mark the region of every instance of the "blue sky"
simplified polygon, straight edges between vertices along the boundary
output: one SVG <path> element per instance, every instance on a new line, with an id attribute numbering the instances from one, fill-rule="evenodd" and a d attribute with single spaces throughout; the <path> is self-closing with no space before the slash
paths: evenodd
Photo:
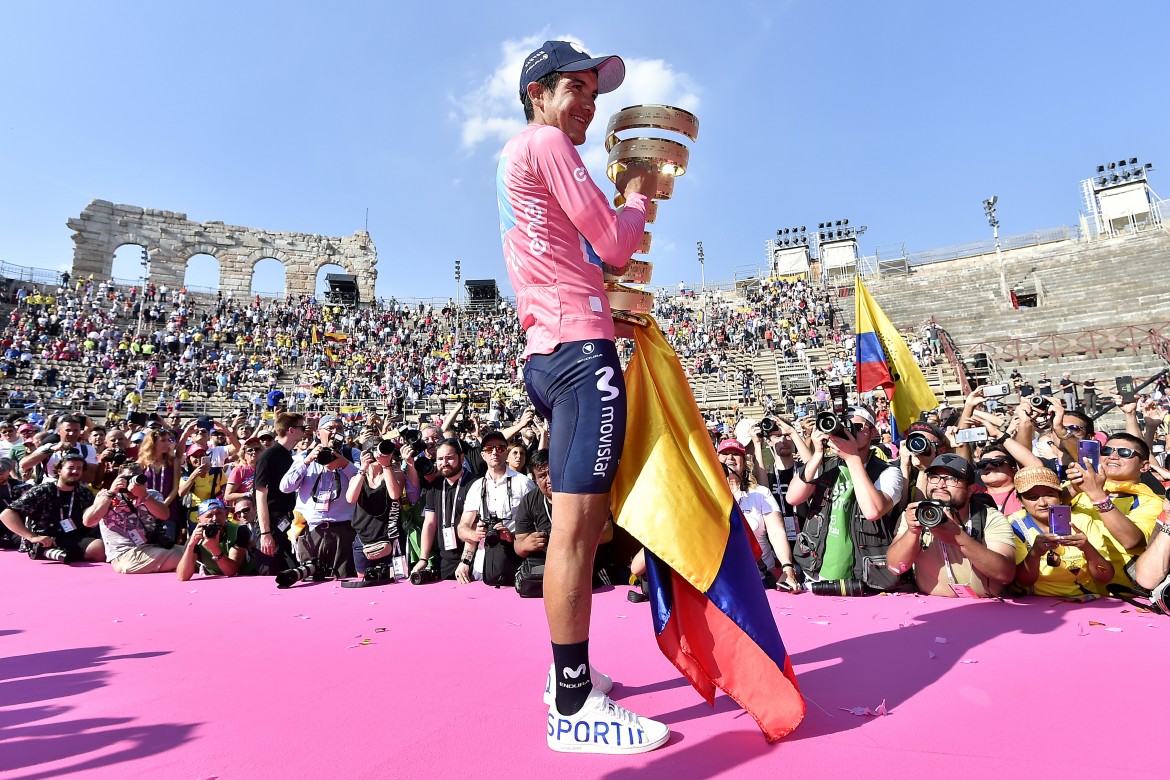
<path id="1" fill-rule="evenodd" d="M 1150 183 L 1170 198 L 1170 101 L 1166 101 L 1163 43 L 1170 28 L 1170 3 L 1160 2 L 703 2 L 612 4 L 273 2 L 8 2 L 0 6 L 0 261 L 43 267 L 69 266 L 73 247 L 65 222 L 94 198 L 184 212 L 193 219 L 342 236 L 368 225 L 380 253 L 378 294 L 421 297 L 454 295 L 453 260 L 462 260 L 464 278 L 496 278 L 506 287 L 493 185 L 496 153 L 522 118 L 516 95 L 519 58 L 548 37 L 573 37 L 594 54 L 621 54 L 630 68 L 626 85 L 601 105 L 583 154 L 605 192 L 599 145 L 608 113 L 630 103 L 671 101 L 696 111 L 702 124 L 689 169 L 654 226 L 655 285 L 699 280 L 694 242 L 703 241 L 708 280 L 719 280 L 763 261 L 763 242 L 780 228 L 842 218 L 868 226 L 860 251 L 901 242 L 911 251 L 988 238 L 981 200 L 996 193 L 1003 235 L 1077 223 L 1079 184 L 1100 163 L 1132 156 L 1155 164 Z"/>

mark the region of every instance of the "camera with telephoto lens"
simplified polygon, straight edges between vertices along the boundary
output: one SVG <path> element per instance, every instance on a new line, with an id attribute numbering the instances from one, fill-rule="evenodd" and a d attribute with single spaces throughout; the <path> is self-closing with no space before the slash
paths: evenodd
<path id="1" fill-rule="evenodd" d="M 852 422 L 848 413 L 848 391 L 842 382 L 836 381 L 828 385 L 831 409 L 817 413 L 816 426 L 818 430 L 831 436 L 843 436 L 846 431 L 856 433 L 857 427 Z"/>
<path id="2" fill-rule="evenodd" d="M 412 444 L 420 440 L 421 436 L 421 432 L 417 429 L 407 429 L 399 431 L 399 437 L 408 444 Z"/>
<path id="3" fill-rule="evenodd" d="M 947 521 L 949 512 L 947 505 L 942 502 L 935 500 L 924 500 L 918 504 L 915 510 L 915 518 L 922 527 L 928 529 L 934 528 Z"/>
<path id="4" fill-rule="evenodd" d="M 294 568 L 282 571 L 275 576 L 278 589 L 286 589 L 297 583 L 307 579 L 317 582 L 324 581 L 329 575 L 328 568 L 316 559 L 311 559 Z"/>
<path id="5" fill-rule="evenodd" d="M 67 557 L 66 551 L 62 549 L 54 547 L 46 547 L 42 544 L 28 544 L 26 552 L 31 560 L 50 560 L 60 562 L 65 562 Z"/>
<path id="6" fill-rule="evenodd" d="M 410 574 L 410 581 L 412 585 L 417 585 L 430 584 L 438 581 L 437 573 L 430 567 L 421 569 Z"/>
<path id="7" fill-rule="evenodd" d="M 932 451 L 934 447 L 934 443 L 924 434 L 920 432 L 915 432 L 908 435 L 905 446 L 912 453 L 916 455 L 922 455 Z"/>
<path id="8" fill-rule="evenodd" d="M 825 580 L 807 583 L 809 592 L 815 595 L 832 596 L 859 597 L 868 595 L 872 592 L 860 581 L 855 579 L 846 579 L 844 580 Z"/>
<path id="9" fill-rule="evenodd" d="M 125 451 L 119 448 L 112 448 L 103 453 L 101 460 L 106 463 L 116 467 L 119 467 L 127 461 L 128 457 Z"/>
<path id="10" fill-rule="evenodd" d="M 220 524 L 214 523 L 205 523 L 200 526 L 206 539 L 213 540 L 218 538 L 221 528 Z"/>
<path id="11" fill-rule="evenodd" d="M 398 448 L 397 448 L 392 440 L 381 440 L 377 446 L 377 453 L 382 456 L 391 456 L 396 453 Z"/>
<path id="12" fill-rule="evenodd" d="M 500 532 L 495 527 L 500 520 L 493 514 L 483 521 L 486 530 L 485 545 L 494 547 L 499 544 L 501 540 Z"/>

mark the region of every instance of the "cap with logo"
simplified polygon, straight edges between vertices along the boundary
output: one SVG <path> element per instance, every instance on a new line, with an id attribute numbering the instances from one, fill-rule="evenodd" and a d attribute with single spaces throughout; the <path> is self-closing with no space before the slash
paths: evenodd
<path id="1" fill-rule="evenodd" d="M 588 70 L 596 70 L 598 79 L 598 93 L 602 94 L 610 92 L 618 88 L 624 80 L 625 72 L 624 62 L 616 55 L 592 57 L 576 44 L 565 41 L 546 41 L 541 47 L 530 54 L 525 60 L 522 66 L 520 80 L 520 96 L 522 103 L 526 95 L 528 84 L 556 72 L 578 72 Z"/>
<path id="2" fill-rule="evenodd" d="M 975 479 L 974 469 L 966 459 L 955 454 L 945 453 L 936 457 L 927 470 L 928 473 L 938 471 L 946 472 L 962 479 L 968 483 L 973 483 Z"/>
<path id="3" fill-rule="evenodd" d="M 719 443 L 717 449 L 717 453 L 721 455 L 727 453 L 732 453 L 744 456 L 746 455 L 746 451 L 743 445 L 736 439 L 732 438 L 728 438 Z"/>

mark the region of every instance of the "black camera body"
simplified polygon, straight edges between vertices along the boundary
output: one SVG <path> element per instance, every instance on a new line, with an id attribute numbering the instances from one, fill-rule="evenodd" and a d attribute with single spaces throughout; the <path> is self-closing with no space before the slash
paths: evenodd
<path id="1" fill-rule="evenodd" d="M 377 446 L 377 453 L 382 456 L 392 456 L 397 450 L 397 448 L 393 442 L 389 440 L 381 440 Z"/>
<path id="2" fill-rule="evenodd" d="M 221 526 L 217 523 L 205 523 L 200 526 L 206 539 L 213 540 L 217 539 L 221 530 Z"/>
<path id="3" fill-rule="evenodd" d="M 1029 398 L 1029 402 L 1034 409 L 1040 411 L 1047 411 L 1051 407 L 1051 403 L 1049 399 L 1040 395 L 1034 395 Z"/>
<path id="4" fill-rule="evenodd" d="M 324 447 L 319 449 L 316 456 L 316 462 L 323 466 L 327 466 L 335 460 L 337 456 L 335 450 L 330 447 Z"/>
<path id="5" fill-rule="evenodd" d="M 367 568 L 364 574 L 364 581 L 368 583 L 377 582 L 388 582 L 394 579 L 393 569 L 390 562 L 386 561 L 371 563 Z"/>
<path id="6" fill-rule="evenodd" d="M 482 520 L 484 522 L 486 530 L 485 545 L 494 547 L 500 543 L 501 539 L 500 532 L 494 527 L 500 520 L 493 514 Z"/>
<path id="7" fill-rule="evenodd" d="M 924 529 L 932 529 L 947 521 L 949 514 L 949 508 L 945 503 L 935 500 L 924 500 L 918 504 L 915 510 L 915 518 Z"/>
<path id="8" fill-rule="evenodd" d="M 759 424 L 761 432 L 764 436 L 769 436 L 779 430 L 779 427 L 775 420 L 769 417 L 763 417 Z"/>
<path id="9" fill-rule="evenodd" d="M 816 426 L 818 430 L 831 436 L 843 436 L 845 432 L 856 433 L 858 427 L 853 424 L 848 412 L 848 391 L 843 383 L 839 381 L 834 381 L 827 386 L 830 397 L 830 410 L 819 412 L 816 417 Z"/>
<path id="10" fill-rule="evenodd" d="M 417 585 L 430 584 L 438 581 L 438 575 L 434 570 L 428 567 L 411 573 L 410 578 L 412 585 Z"/>

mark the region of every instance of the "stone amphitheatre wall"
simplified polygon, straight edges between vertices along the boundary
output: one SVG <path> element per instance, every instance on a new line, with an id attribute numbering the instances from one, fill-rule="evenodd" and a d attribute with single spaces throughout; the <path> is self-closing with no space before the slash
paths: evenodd
<path id="1" fill-rule="evenodd" d="M 219 289 L 237 296 L 250 295 L 254 267 L 261 259 L 274 258 L 285 266 L 285 293 L 290 295 L 313 294 L 318 272 L 323 265 L 338 265 L 357 277 L 362 300 L 373 300 L 377 272 L 377 251 L 367 231 L 356 231 L 352 236 L 332 237 L 315 234 L 271 231 L 224 224 L 218 221 L 194 222 L 181 213 L 94 200 L 76 217 L 67 221 L 75 246 L 72 272 L 76 276 L 89 276 L 103 279 L 111 277 L 115 249 L 126 244 L 139 244 L 150 253 L 149 281 L 175 287 L 183 285 L 187 263 L 192 256 L 205 253 L 216 258 L 220 267 Z"/>

